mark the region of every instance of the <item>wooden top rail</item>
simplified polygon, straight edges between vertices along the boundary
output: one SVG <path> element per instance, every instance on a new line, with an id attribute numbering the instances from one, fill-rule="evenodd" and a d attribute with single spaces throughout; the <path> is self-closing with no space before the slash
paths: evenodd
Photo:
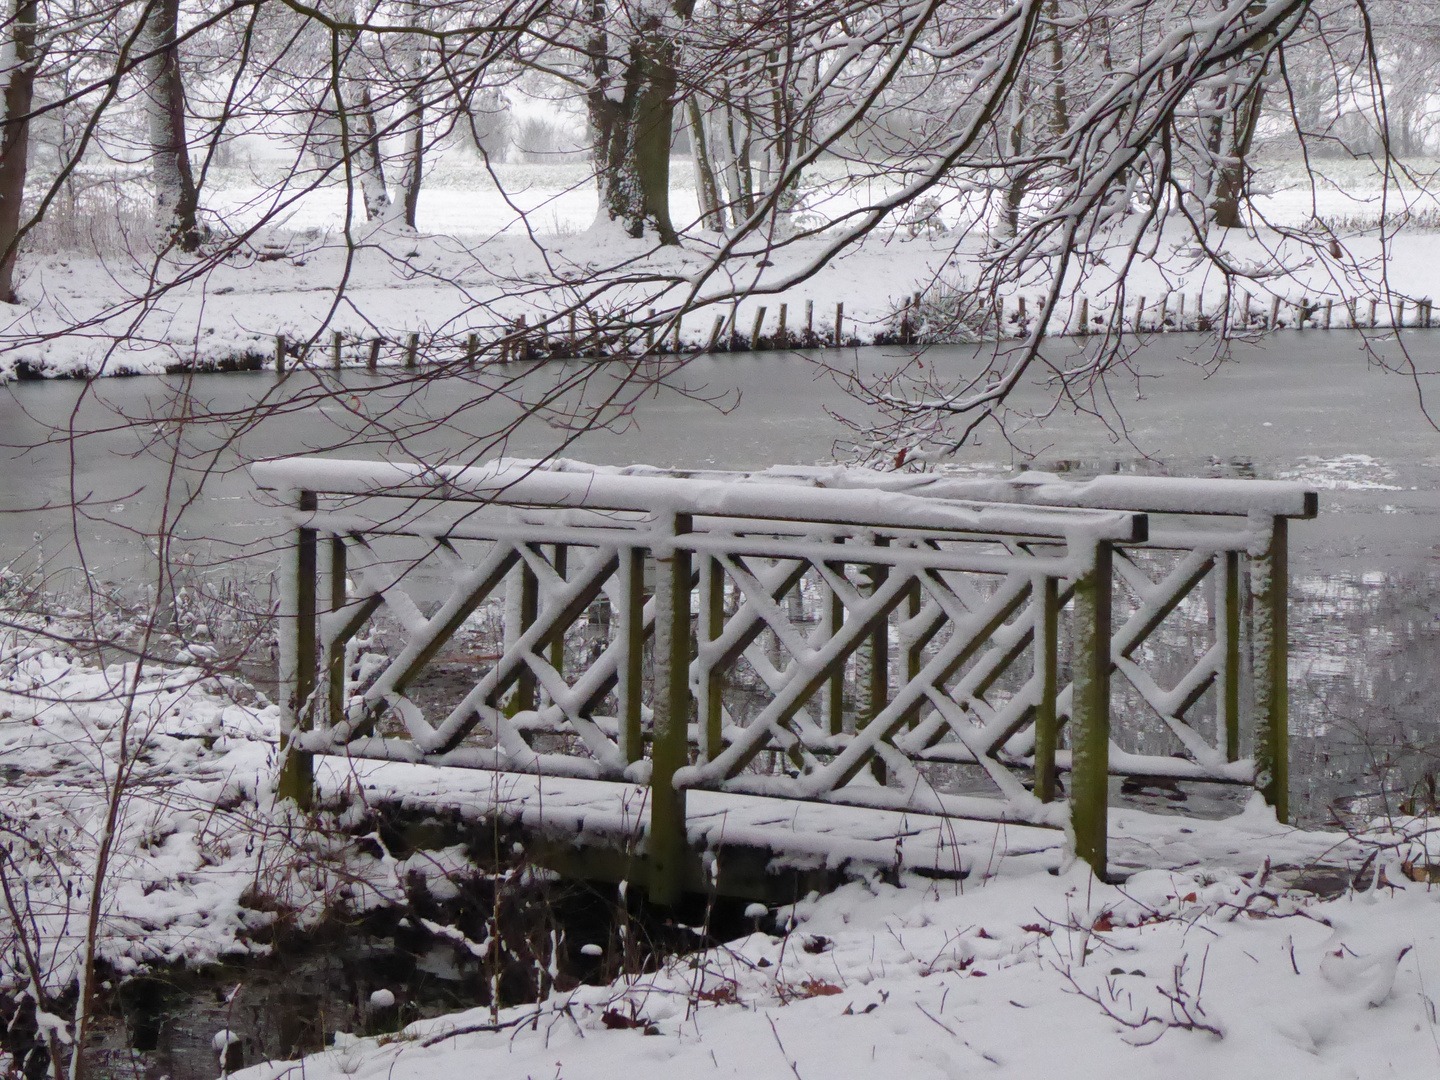
<path id="1" fill-rule="evenodd" d="M 1318 491 L 1293 481 L 1125 476 L 1104 476 L 1082 481 L 1067 481 L 1052 473 L 1029 471 L 1012 477 L 963 479 L 939 474 L 884 472 L 839 466 L 774 466 L 762 471 L 663 470 L 648 466 L 610 467 L 563 459 L 541 462 L 501 459 L 515 464 L 556 472 L 642 477 L 678 477 L 719 480 L 732 479 L 804 485 L 833 490 L 868 489 L 942 499 L 1059 508 L 1081 508 L 1165 514 L 1245 516 L 1251 514 L 1311 520 L 1318 514 Z"/>
<path id="2" fill-rule="evenodd" d="M 761 475 L 722 473 L 682 475 L 659 473 L 631 474 L 595 468 L 577 469 L 571 463 L 555 469 L 505 459 L 475 467 L 442 466 L 304 457 L 252 464 L 251 473 L 260 489 L 283 491 L 310 491 L 318 494 L 484 502 L 510 505 L 633 511 L 853 525 L 889 529 L 931 529 L 994 535 L 1140 543 L 1148 534 L 1148 520 L 1143 513 L 1103 509 L 1016 505 L 1012 502 L 938 499 L 931 493 L 862 489 L 845 490 Z"/>

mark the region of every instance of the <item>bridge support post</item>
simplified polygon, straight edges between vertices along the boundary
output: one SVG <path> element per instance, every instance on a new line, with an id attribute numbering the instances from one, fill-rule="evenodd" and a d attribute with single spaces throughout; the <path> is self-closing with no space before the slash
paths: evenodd
<path id="1" fill-rule="evenodd" d="M 1254 602 L 1253 615 L 1256 786 L 1282 823 L 1288 820 L 1288 519 L 1278 516 L 1271 519 L 1268 545 L 1262 554 L 1251 556 L 1251 577 Z"/>
<path id="2" fill-rule="evenodd" d="M 1056 791 L 1055 756 L 1058 732 L 1056 701 L 1058 690 L 1058 650 L 1059 582 L 1055 577 L 1043 576 L 1034 585 L 1037 614 L 1034 636 L 1035 674 L 1040 684 L 1040 695 L 1035 714 L 1034 793 L 1043 803 L 1053 802 Z"/>
<path id="3" fill-rule="evenodd" d="M 644 571 L 645 549 L 640 546 L 622 549 L 618 571 L 619 599 L 615 618 L 616 632 L 624 643 L 624 652 L 619 664 L 617 690 L 620 726 L 618 744 L 627 763 L 639 762 L 643 757 L 641 697 L 644 639 Z"/>
<path id="4" fill-rule="evenodd" d="M 315 703 L 317 652 L 316 621 L 317 552 L 318 542 L 316 529 L 298 528 L 283 572 L 288 578 L 281 591 L 280 627 L 282 638 L 280 643 L 281 665 L 280 676 L 281 728 L 279 746 L 283 759 L 277 782 L 276 794 L 279 798 L 292 800 L 304 811 L 313 804 L 313 763 L 311 754 L 292 746 L 296 735 L 312 726 Z M 314 511 L 318 505 L 314 491 L 299 491 L 296 508 L 302 512 Z"/>
<path id="5" fill-rule="evenodd" d="M 647 850 L 650 877 L 649 895 L 652 902 L 670 906 L 679 900 L 683 884 L 684 860 L 687 845 L 685 792 L 674 787 L 673 774 L 688 762 L 688 727 L 691 699 L 689 680 L 691 602 L 691 554 L 657 540 L 656 544 L 653 725 L 650 791 L 651 811 Z M 690 532 L 692 520 L 688 514 L 675 514 L 672 529 L 676 536 Z"/>
<path id="6" fill-rule="evenodd" d="M 1097 876 L 1106 877 L 1108 850 L 1107 832 L 1109 780 L 1110 692 L 1113 552 L 1110 542 L 1096 542 L 1093 566 L 1076 581 L 1073 595 L 1072 666 L 1073 693 L 1069 733 L 1072 752 L 1070 804 L 1076 854 L 1090 864 Z"/>

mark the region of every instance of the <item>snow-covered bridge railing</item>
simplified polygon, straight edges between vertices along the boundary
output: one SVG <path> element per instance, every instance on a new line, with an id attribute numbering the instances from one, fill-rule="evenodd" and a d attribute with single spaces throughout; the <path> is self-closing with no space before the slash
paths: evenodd
<path id="1" fill-rule="evenodd" d="M 820 470 L 685 474 L 506 461 L 475 468 L 436 468 L 310 458 L 254 465 L 259 486 L 284 494 L 295 528 L 282 596 L 283 791 L 308 798 L 311 754 L 327 753 L 646 783 L 650 810 L 643 847 L 653 896 L 672 899 L 686 874 L 685 791 L 698 788 L 1073 827 L 1078 854 L 1104 870 L 1109 775 L 1254 784 L 1285 814 L 1285 518 L 1314 516 L 1315 494 L 1288 483 L 1107 478 L 1078 485 L 1035 474 L 1005 482 Z M 1123 714 L 1112 732 L 1112 671 L 1161 725 Z M 1201 628 L 1177 642 L 1165 626 L 1187 616 Z M 1207 725 L 1190 716 L 1207 693 L 1214 703 Z M 1241 756 L 1247 714 L 1254 750 Z"/>

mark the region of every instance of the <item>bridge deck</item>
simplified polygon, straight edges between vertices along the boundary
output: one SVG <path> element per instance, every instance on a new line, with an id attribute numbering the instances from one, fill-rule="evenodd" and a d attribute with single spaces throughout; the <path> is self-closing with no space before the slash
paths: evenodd
<path id="1" fill-rule="evenodd" d="M 688 794 L 688 840 L 695 857 L 687 873 L 688 890 L 776 902 L 853 879 L 902 871 L 937 878 L 955 878 L 1059 868 L 1068 857 L 1065 834 L 1047 828 L 706 791 Z M 316 758 L 318 791 L 332 797 L 358 785 L 369 805 L 413 824 L 440 816 L 456 824 L 482 825 L 495 819 L 522 832 L 534 858 L 565 873 L 593 880 L 642 880 L 635 863 L 648 819 L 647 791 L 642 785 L 335 757 Z M 1257 796 L 1245 813 L 1216 821 L 1115 807 L 1108 816 L 1112 877 L 1147 869 L 1203 866 L 1251 873 L 1268 857 L 1273 867 L 1298 870 L 1359 864 L 1358 849 L 1342 833 L 1310 831 L 1279 825 Z"/>

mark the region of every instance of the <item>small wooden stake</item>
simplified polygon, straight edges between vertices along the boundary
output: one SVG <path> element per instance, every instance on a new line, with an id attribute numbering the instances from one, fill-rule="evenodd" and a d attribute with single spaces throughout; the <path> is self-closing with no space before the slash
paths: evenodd
<path id="1" fill-rule="evenodd" d="M 1373 329 L 1377 326 L 1377 299 L 1371 298 L 1369 302 L 1369 327 Z"/>
<path id="2" fill-rule="evenodd" d="M 1344 301 L 1349 320 L 1350 328 L 1359 328 L 1359 324 L 1356 307 L 1356 301 L 1353 299 Z"/>
<path id="3" fill-rule="evenodd" d="M 844 310 L 843 302 L 837 302 L 836 307 L 835 326 L 834 330 L 835 340 L 835 345 L 838 347 L 843 342 L 842 326 L 843 322 Z"/>
<path id="4" fill-rule="evenodd" d="M 806 300 L 806 334 L 807 344 L 813 333 L 813 322 L 814 304 L 813 300 Z"/>
<path id="5" fill-rule="evenodd" d="M 334 331 L 332 339 L 332 368 L 337 371 L 341 369 L 341 359 L 343 339 L 343 334 L 339 331 Z"/>
<path id="6" fill-rule="evenodd" d="M 1079 321 L 1079 335 L 1084 336 L 1089 335 L 1089 308 L 1088 297 L 1083 296 L 1080 298 Z"/>
<path id="7" fill-rule="evenodd" d="M 1398 300 L 1394 325 L 1397 329 L 1404 329 L 1406 303 L 1403 297 Z"/>
<path id="8" fill-rule="evenodd" d="M 1137 303 L 1133 330 L 1138 333 L 1143 329 L 1143 317 L 1147 299 L 1143 296 L 1139 296 Z"/>
<path id="9" fill-rule="evenodd" d="M 682 339 L 681 335 L 682 327 L 682 323 L 681 316 L 677 313 L 673 327 L 673 353 L 680 354 L 682 350 Z"/>
<path id="10" fill-rule="evenodd" d="M 653 353 L 655 344 L 654 331 L 654 327 L 655 309 L 649 309 L 647 313 L 647 318 L 645 330 L 646 354 Z"/>
<path id="11" fill-rule="evenodd" d="M 1332 317 L 1333 299 L 1327 299 L 1324 306 L 1323 321 L 1323 328 L 1327 329 L 1331 329 L 1332 325 Z"/>
<path id="12" fill-rule="evenodd" d="M 1278 328 L 1278 318 L 1280 303 L 1280 297 L 1277 295 L 1272 297 L 1272 302 L 1268 322 L 1266 329 L 1272 331 Z"/>
<path id="13" fill-rule="evenodd" d="M 1242 292 L 1243 302 L 1241 324 L 1242 328 L 1248 329 L 1250 321 L 1251 296 L 1247 291 Z"/>
<path id="14" fill-rule="evenodd" d="M 284 374 L 285 370 L 287 345 L 285 334 L 277 334 L 275 340 L 275 368 L 277 374 Z"/>
<path id="15" fill-rule="evenodd" d="M 778 314 L 778 323 L 775 341 L 778 348 L 785 348 L 787 344 L 787 304 L 783 303 L 779 305 Z"/>
<path id="16" fill-rule="evenodd" d="M 572 354 L 576 353 L 578 349 L 577 322 L 576 312 L 572 310 L 569 314 L 568 321 L 568 326 L 569 348 Z"/>
<path id="17" fill-rule="evenodd" d="M 465 357 L 465 362 L 467 366 L 474 367 L 476 363 L 479 349 L 478 340 L 478 334 L 472 332 L 468 336 Z"/>
<path id="18" fill-rule="evenodd" d="M 753 351 L 759 349 L 760 341 L 760 336 L 764 318 L 767 310 L 763 305 L 757 308 L 752 327 L 752 332 L 750 336 L 750 349 Z"/>
<path id="19" fill-rule="evenodd" d="M 381 346 L 381 339 L 377 338 L 371 341 L 370 347 L 367 360 L 367 370 L 372 374 L 376 372 L 378 367 L 378 357 Z"/>
<path id="20" fill-rule="evenodd" d="M 407 340 L 404 364 L 406 368 L 414 368 L 417 362 L 418 348 L 418 341 L 419 337 L 418 333 L 413 332 L 408 335 Z"/>
<path id="21" fill-rule="evenodd" d="M 725 319 L 724 315 L 716 315 L 711 333 L 706 350 L 709 353 L 713 353 L 717 350 L 717 345 L 724 327 Z"/>
<path id="22" fill-rule="evenodd" d="M 1177 329 L 1181 331 L 1186 330 L 1185 311 L 1185 296 L 1182 290 L 1177 296 Z"/>
<path id="23" fill-rule="evenodd" d="M 517 339 L 514 350 L 515 359 L 528 360 L 530 356 L 529 344 L 527 332 L 527 315 L 521 314 L 518 318 L 516 324 Z"/>

